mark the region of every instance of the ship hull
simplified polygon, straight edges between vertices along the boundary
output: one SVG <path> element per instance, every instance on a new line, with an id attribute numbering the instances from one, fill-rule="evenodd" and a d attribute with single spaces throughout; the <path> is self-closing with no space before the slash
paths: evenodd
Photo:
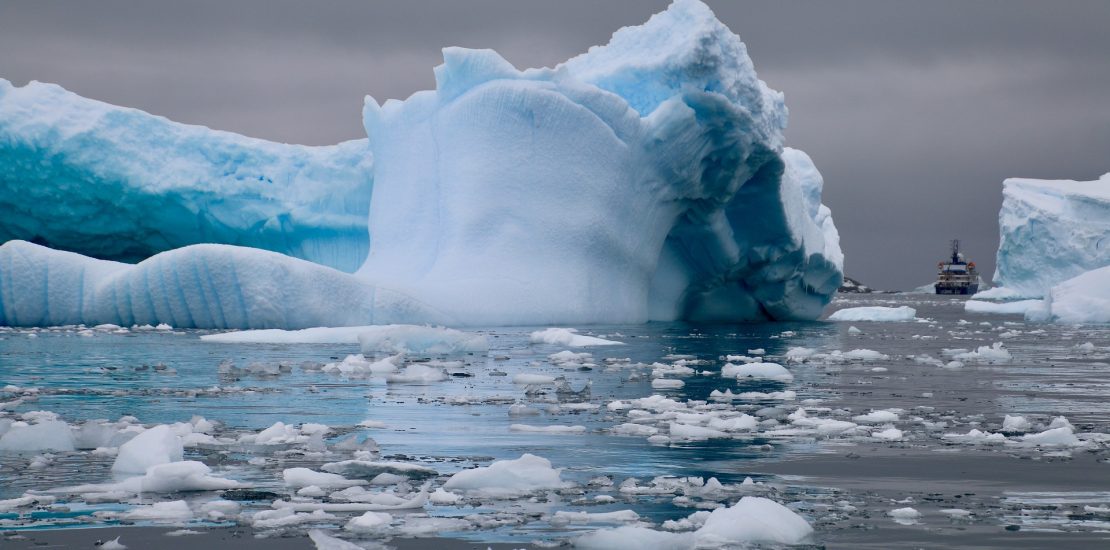
<path id="1" fill-rule="evenodd" d="M 948 285 L 942 286 L 938 284 L 935 289 L 937 295 L 972 295 L 978 292 L 978 284 L 962 285 Z"/>

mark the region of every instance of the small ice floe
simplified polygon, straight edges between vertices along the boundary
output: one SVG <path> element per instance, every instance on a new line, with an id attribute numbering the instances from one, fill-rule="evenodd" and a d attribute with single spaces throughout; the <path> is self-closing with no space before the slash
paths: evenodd
<path id="1" fill-rule="evenodd" d="M 404 369 L 397 373 L 387 375 L 386 379 L 388 383 L 399 384 L 429 384 L 445 380 L 449 377 L 442 369 L 415 363 L 407 365 Z"/>
<path id="2" fill-rule="evenodd" d="M 363 547 L 336 537 L 329 535 L 325 532 L 319 529 L 313 529 L 308 531 L 308 535 L 314 544 L 317 550 L 365 550 Z"/>
<path id="3" fill-rule="evenodd" d="M 862 334 L 863 331 L 855 326 L 849 326 L 848 331 L 849 334 L 856 335 Z"/>
<path id="4" fill-rule="evenodd" d="M 351 518 L 344 527 L 344 530 L 362 534 L 376 532 L 388 527 L 393 522 L 393 517 L 390 513 L 382 512 L 368 511 L 361 515 Z"/>
<path id="5" fill-rule="evenodd" d="M 883 441 L 899 441 L 903 439 L 903 431 L 893 427 L 888 427 L 884 429 L 872 432 L 870 437 Z"/>
<path id="6" fill-rule="evenodd" d="M 23 415 L 24 420 L 12 422 L 0 438 L 0 452 L 20 452 L 69 451 L 75 450 L 75 441 L 72 431 L 66 422 L 58 420 L 53 416 L 43 416 L 39 417 Z"/>
<path id="7" fill-rule="evenodd" d="M 118 515 L 120 519 L 127 521 L 183 522 L 193 519 L 193 514 L 187 503 L 183 500 L 176 501 L 158 502 L 151 505 L 139 506 Z"/>
<path id="8" fill-rule="evenodd" d="M 938 510 L 943 514 L 954 520 L 965 520 L 971 518 L 972 512 L 968 510 L 957 508 L 951 508 L 945 509 Z"/>
<path id="9" fill-rule="evenodd" d="M 324 372 L 353 376 L 383 376 L 395 372 L 404 362 L 404 354 L 398 354 L 379 360 L 369 360 L 361 354 L 353 354 L 348 356 L 340 362 L 326 364 L 320 369 Z"/>
<path id="10" fill-rule="evenodd" d="M 682 389 L 686 384 L 684 381 L 676 379 L 658 378 L 654 378 L 651 383 L 652 388 L 659 389 Z"/>
<path id="11" fill-rule="evenodd" d="M 899 414 L 893 410 L 873 410 L 872 412 L 856 416 L 852 418 L 853 422 L 868 424 L 883 424 L 899 421 Z"/>
<path id="12" fill-rule="evenodd" d="M 683 550 L 688 549 L 757 544 L 794 545 L 806 543 L 814 531 L 806 520 L 788 508 L 771 500 L 761 497 L 745 496 L 733 506 L 718 508 L 709 513 L 698 511 L 684 522 L 676 522 L 671 526 L 689 526 L 700 525 L 696 530 L 676 533 L 656 530 L 640 526 L 624 526 L 613 529 L 598 530 L 575 539 L 574 544 L 577 548 L 614 550 L 652 548 Z"/>
<path id="13" fill-rule="evenodd" d="M 1002 432 L 1011 433 L 1023 433 L 1032 429 L 1032 423 L 1023 416 L 1017 416 L 1005 415 L 1002 425 Z"/>
<path id="14" fill-rule="evenodd" d="M 145 473 L 149 467 L 182 460 L 184 450 L 181 438 L 167 425 L 158 425 L 144 431 L 119 447 L 116 459 L 113 464 L 112 471 L 118 473 Z"/>
<path id="15" fill-rule="evenodd" d="M 453 505 L 458 503 L 462 498 L 460 495 L 447 491 L 442 488 L 438 488 L 429 495 L 429 500 L 432 504 L 439 505 Z"/>
<path id="16" fill-rule="evenodd" d="M 971 429 L 967 434 L 947 433 L 942 436 L 942 439 L 958 443 L 973 444 L 996 444 L 1005 443 L 1007 440 L 1004 434 L 987 432 L 976 429 Z"/>
<path id="17" fill-rule="evenodd" d="M 755 401 L 770 400 L 795 400 L 798 394 L 793 390 L 787 390 L 776 392 L 745 392 L 733 393 L 729 388 L 722 392 L 714 389 L 709 396 L 709 400 L 714 401 L 720 401 L 749 400 Z"/>
<path id="18" fill-rule="evenodd" d="M 586 432 L 586 427 L 581 425 L 574 425 L 570 426 L 564 425 L 551 425 L 539 426 L 524 424 L 511 424 L 509 430 L 513 432 L 541 433 L 552 434 L 580 434 Z"/>
<path id="19" fill-rule="evenodd" d="M 286 486 L 297 489 L 311 486 L 315 486 L 323 488 L 342 488 L 367 484 L 367 480 L 358 480 L 348 479 L 338 474 L 319 472 L 303 467 L 296 467 L 283 470 L 282 476 Z"/>
<path id="20" fill-rule="evenodd" d="M 1042 300 L 1025 300 L 1005 302 L 990 302 L 981 300 L 972 299 L 965 302 L 964 307 L 965 311 L 971 313 L 996 314 L 1018 314 L 1023 315 L 1031 308 L 1038 306 L 1042 304 Z"/>
<path id="21" fill-rule="evenodd" d="M 952 358 L 953 360 L 965 362 L 981 362 L 988 363 L 1010 361 L 1012 357 L 1011 353 L 1005 348 L 1001 342 L 997 342 L 990 346 L 980 346 L 976 350 L 972 351 L 961 349 L 947 349 L 943 350 L 943 354 Z"/>
<path id="22" fill-rule="evenodd" d="M 548 344 L 572 347 L 603 346 L 623 345 L 622 342 L 579 334 L 577 329 L 569 328 L 559 328 L 552 327 L 543 330 L 532 332 L 530 336 L 530 342 L 534 344 Z"/>
<path id="23" fill-rule="evenodd" d="M 896 322 L 912 321 L 916 316 L 916 309 L 906 306 L 896 307 L 871 306 L 867 307 L 844 308 L 835 312 L 827 318 L 832 321 L 849 321 Z"/>
<path id="24" fill-rule="evenodd" d="M 897 523 L 903 525 L 911 525 L 916 524 L 923 514 L 911 507 L 905 507 L 889 511 L 888 514 Z"/>
<path id="25" fill-rule="evenodd" d="M 114 539 L 104 542 L 98 546 L 102 550 L 126 550 L 128 547 L 120 542 L 120 538 L 119 536 Z"/>
<path id="26" fill-rule="evenodd" d="M 561 469 L 553 468 L 550 461 L 538 456 L 526 453 L 518 459 L 495 461 L 489 466 L 460 471 L 445 482 L 443 488 L 449 491 L 494 498 L 510 498 L 522 496 L 541 490 L 560 489 L 571 485 L 561 479 Z"/>
<path id="27" fill-rule="evenodd" d="M 593 357 L 592 353 L 584 352 L 577 353 L 565 350 L 557 353 L 548 355 L 549 361 L 558 366 L 565 368 L 575 368 L 587 365 L 592 365 Z"/>
<path id="28" fill-rule="evenodd" d="M 738 378 L 767 379 L 782 382 L 789 382 L 793 380 L 794 376 L 786 368 L 779 364 L 767 362 L 760 362 L 756 363 L 750 363 L 738 364 L 727 363 L 721 368 L 721 377 Z"/>
<path id="29" fill-rule="evenodd" d="M 339 518 L 322 510 L 316 510 L 305 513 L 299 513 L 292 509 L 286 508 L 259 511 L 250 517 L 250 525 L 255 529 L 274 529 L 309 523 L 330 522 Z"/>

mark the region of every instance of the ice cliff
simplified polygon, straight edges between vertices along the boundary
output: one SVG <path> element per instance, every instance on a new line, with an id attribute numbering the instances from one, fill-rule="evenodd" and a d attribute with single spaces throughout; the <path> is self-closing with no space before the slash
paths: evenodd
<path id="1" fill-rule="evenodd" d="M 518 70 L 492 50 L 444 49 L 444 63 L 435 69 L 436 89 L 380 104 L 368 96 L 362 113 L 369 140 L 317 148 L 276 144 L 191 126 L 81 98 L 54 86 L 34 83 L 21 89 L 0 81 L 0 207 L 0 240 L 18 237 L 100 258 L 132 260 L 155 254 L 136 265 L 114 263 L 15 241 L 0 246 L 0 324 L 155 323 L 214 328 L 286 328 L 402 322 L 457 324 L 622 323 L 677 319 L 723 321 L 815 319 L 841 282 L 843 256 L 829 210 L 820 203 L 822 178 L 807 155 L 782 146 L 787 114 L 782 95 L 759 81 L 743 43 L 698 0 L 680 0 L 642 25 L 618 30 L 610 42 L 553 68 Z"/>
<path id="2" fill-rule="evenodd" d="M 1095 181 L 1083 182 L 1064 180 L 1009 179 L 1004 182 L 1002 207 L 1000 213 L 1000 239 L 994 283 L 1004 289 L 984 296 L 1013 297 L 1043 297 L 1055 285 L 1088 271 L 1110 265 L 1110 173 Z"/>
<path id="3" fill-rule="evenodd" d="M 347 271 L 355 271 L 364 261 L 368 244 L 366 217 L 372 189 L 372 159 L 364 139 L 323 148 L 281 144 L 174 122 L 133 109 L 121 108 L 78 96 L 55 85 L 35 82 L 19 88 L 0 78 L 0 228 L 0 241 L 23 239 L 104 259 L 134 262 L 164 251 L 196 243 L 222 243 L 271 250 Z"/>

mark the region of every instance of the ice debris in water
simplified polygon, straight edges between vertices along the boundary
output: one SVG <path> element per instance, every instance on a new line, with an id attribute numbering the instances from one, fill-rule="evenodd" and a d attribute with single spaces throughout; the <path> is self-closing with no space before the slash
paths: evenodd
<path id="1" fill-rule="evenodd" d="M 295 330 L 270 329 L 237 331 L 200 336 L 202 340 L 229 343 L 264 343 L 287 344 L 322 343 L 358 343 L 363 353 L 383 352 L 392 354 L 405 353 L 440 355 L 462 353 L 486 353 L 489 347 L 485 336 L 442 327 L 407 325 L 384 325 L 380 326 L 320 327 Z"/>
<path id="2" fill-rule="evenodd" d="M 579 334 L 577 329 L 552 327 L 538 331 L 532 332 L 530 336 L 530 341 L 535 344 L 550 344 L 571 347 L 602 346 L 621 345 L 621 342 L 585 335 Z"/>
<path id="3" fill-rule="evenodd" d="M 901 321 L 913 321 L 916 316 L 916 309 L 906 306 L 894 307 L 876 306 L 843 308 L 830 315 L 828 319 L 832 321 L 851 321 L 855 322 L 864 321 L 882 322 Z"/>
<path id="4" fill-rule="evenodd" d="M 592 532 L 574 540 L 577 548 L 615 550 L 649 548 L 692 550 L 696 548 L 719 548 L 755 544 L 777 544 L 794 545 L 806 543 L 814 531 L 807 521 L 789 508 L 766 498 L 745 496 L 733 506 L 718 508 L 707 515 L 697 529 L 689 532 L 671 533 L 638 526 L 627 526 Z"/>
<path id="5" fill-rule="evenodd" d="M 455 474 L 443 484 L 443 488 L 449 491 L 496 498 L 507 498 L 521 496 L 540 490 L 568 488 L 569 484 L 561 479 L 561 469 L 553 468 L 551 462 L 546 459 L 526 452 L 517 460 L 498 460 L 487 466 L 461 471 Z"/>
<path id="6" fill-rule="evenodd" d="M 62 200 L 36 202 L 34 211 L 54 221 L 47 233 L 41 224 L 7 223 L 0 238 L 0 325 L 171 324 L 177 327 L 287 329 L 342 325 L 437 324 L 454 326 L 647 322 L 651 320 L 742 321 L 816 319 L 842 281 L 843 256 L 830 210 L 821 203 L 822 177 L 806 153 L 783 146 L 787 114 L 783 95 L 759 80 L 744 43 L 698 0 L 678 0 L 642 25 L 622 28 L 605 44 L 551 68 L 519 70 L 492 50 L 445 48 L 433 89 L 382 103 L 367 97 L 361 116 L 368 138 L 323 148 L 283 145 L 197 127 L 79 97 L 55 85 L 34 82 L 20 88 L 0 79 L 0 154 L 20 161 L 0 165 L 0 202 L 4 211 L 23 211 L 32 197 L 51 192 Z M 12 239 L 37 237 L 85 256 Z M 107 201 L 118 206 L 108 215 L 99 207 Z M 90 257 L 142 262 L 135 265 Z"/>

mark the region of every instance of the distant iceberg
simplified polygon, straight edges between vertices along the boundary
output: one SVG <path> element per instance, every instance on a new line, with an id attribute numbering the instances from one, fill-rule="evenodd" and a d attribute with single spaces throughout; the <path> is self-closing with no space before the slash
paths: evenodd
<path id="1" fill-rule="evenodd" d="M 0 239 L 20 238 L 102 260 L 14 240 L 0 246 L 0 324 L 157 324 L 211 328 L 279 328 L 406 323 L 461 325 L 631 323 L 653 320 L 746 321 L 815 319 L 841 283 L 843 259 L 830 211 L 820 203 L 823 180 L 807 154 L 782 146 L 787 114 L 782 95 L 759 81 L 743 43 L 698 0 L 679 0 L 641 26 L 620 29 L 609 42 L 553 68 L 518 70 L 492 50 L 444 49 L 444 63 L 435 69 L 436 88 L 382 104 L 368 97 L 362 115 L 369 138 L 321 148 L 276 144 L 193 126 L 81 98 L 52 85 L 34 83 L 19 89 L 0 79 L 0 207 L 13 214 L 0 221 Z M 105 260 L 142 260 L 137 266 Z"/>

